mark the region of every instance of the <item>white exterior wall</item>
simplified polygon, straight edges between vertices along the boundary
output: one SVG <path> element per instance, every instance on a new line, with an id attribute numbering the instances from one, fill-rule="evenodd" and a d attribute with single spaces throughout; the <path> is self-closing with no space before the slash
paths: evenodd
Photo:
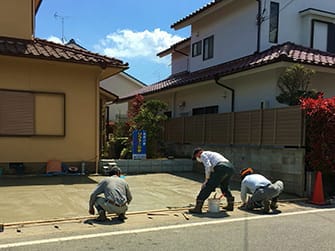
<path id="1" fill-rule="evenodd" d="M 280 11 L 279 16 L 279 21 L 278 44 L 280 44 L 288 41 L 309 47 L 311 44 L 311 19 L 314 18 L 325 21 L 334 21 L 324 16 L 303 16 L 298 12 L 311 8 L 323 11 L 331 12 L 335 13 L 335 2 L 332 0 L 293 0 L 295 1 L 287 0 L 275 0 L 272 2 L 278 2 Z M 270 1 L 265 1 L 266 5 L 265 7 L 265 11 L 263 16 L 265 20 L 261 26 L 261 51 L 267 49 L 272 46 L 277 44 L 269 43 L 269 27 Z"/>
<path id="2" fill-rule="evenodd" d="M 227 6 L 208 16 L 204 19 L 196 23 L 192 24 L 192 33 L 191 44 L 200 40 L 202 40 L 214 34 L 214 57 L 211 59 L 203 61 L 202 54 L 192 58 L 190 52 L 190 70 L 191 72 L 226 62 L 247 55 L 251 54 L 256 51 L 257 39 L 257 31 L 255 13 L 257 13 L 257 6 L 256 1 L 243 0 L 243 5 L 239 2 Z"/>
<path id="3" fill-rule="evenodd" d="M 218 82 L 235 90 L 235 97 L 234 112 L 261 109 L 261 102 L 264 102 L 265 108 L 277 108 L 287 106 L 277 102 L 276 97 L 281 93 L 277 86 L 279 77 L 291 64 L 280 63 L 267 69 L 261 70 L 260 69 L 228 76 L 220 79 Z M 172 113 L 172 117 L 192 116 L 192 109 L 196 108 L 219 105 L 219 113 L 231 112 L 231 104 L 232 92 L 225 88 L 216 84 L 214 80 L 205 82 L 178 89 L 178 91 L 169 91 L 152 95 L 147 99 L 159 99 L 168 104 L 169 109 Z M 322 67 L 312 67 L 319 72 L 312 77 L 310 85 L 310 89 L 315 89 L 324 92 L 326 97 L 331 97 L 335 96 L 335 85 L 331 85 L 335 82 L 335 75 L 327 72 L 320 72 L 327 69 Z M 184 103 L 186 106 L 179 106 Z"/>
<path id="4" fill-rule="evenodd" d="M 115 94 L 120 97 L 139 89 L 143 87 L 144 85 L 127 75 L 122 73 L 120 73 L 100 82 L 100 86 L 109 91 Z M 112 121 L 116 121 L 118 116 L 125 116 L 127 115 L 128 107 L 128 103 L 123 103 L 121 104 L 113 104 L 109 105 L 109 120 Z"/>
<path id="5" fill-rule="evenodd" d="M 258 11 L 258 5 L 257 1 L 243 0 L 238 1 L 234 1 L 213 13 L 196 22 L 191 25 L 191 43 L 189 57 L 189 71 L 192 72 L 236 59 L 254 53 L 257 49 L 257 28 L 256 18 Z M 305 46 L 311 46 L 311 20 L 316 19 L 329 22 L 335 21 L 328 16 L 310 15 L 303 15 L 298 12 L 311 8 L 335 13 L 335 5 L 333 0 L 322 0 L 318 1 L 312 0 L 276 0 L 272 2 L 279 2 L 280 6 L 278 40 L 278 44 L 284 43 L 288 41 Z M 214 35 L 214 58 L 204 61 L 201 55 L 194 57 L 191 55 L 192 44 L 207 37 Z M 263 16 L 264 20 L 261 25 L 261 32 L 260 51 L 265 50 L 277 44 L 269 43 L 269 15 L 270 1 L 263 1 L 262 6 Z M 172 59 L 172 73 L 177 73 L 188 69 L 186 58 L 177 57 Z"/>
<path id="6" fill-rule="evenodd" d="M 256 17 L 258 10 L 257 1 L 243 0 L 236 0 L 229 4 L 192 24 L 192 32 L 189 61 L 189 68 L 191 72 L 226 62 L 254 53 L 257 48 L 257 32 Z M 286 106 L 277 102 L 275 97 L 281 94 L 277 86 L 279 75 L 292 64 L 283 62 L 276 64 L 272 64 L 261 68 L 240 73 L 221 78 L 219 82 L 235 90 L 235 112 L 241 111 L 259 109 L 262 101 L 270 108 L 276 108 Z M 279 45 L 288 41 L 309 47 L 311 43 L 311 24 L 313 19 L 331 22 L 335 12 L 335 0 L 329 0 L 277 0 L 273 0 L 280 3 L 279 29 L 278 40 Z M 168 104 L 173 117 L 191 116 L 193 108 L 219 105 L 219 113 L 231 112 L 231 91 L 215 84 L 214 79 L 206 82 L 195 84 L 178 89 L 178 91 L 170 90 L 160 94 L 154 94 L 153 96 L 162 100 Z M 305 66 L 313 69 L 317 72 L 312 78 L 310 88 L 324 92 L 326 97 L 335 96 L 335 78 L 334 71 L 328 68 L 311 66 Z M 206 61 L 202 60 L 202 55 L 192 58 L 191 50 L 192 44 L 214 34 L 214 58 Z M 269 42 L 269 11 L 270 1 L 262 0 L 262 10 L 265 2 L 264 21 L 261 26 L 261 38 L 260 51 L 267 49 L 274 45 Z M 175 73 L 187 69 L 187 61 L 182 57 L 178 57 L 173 63 Z M 317 13 L 312 15 L 306 14 L 306 10 L 311 8 L 317 10 L 321 15 Z M 185 106 L 179 105 L 185 102 Z"/>
<path id="7" fill-rule="evenodd" d="M 327 98 L 334 97 L 335 95 L 335 87 L 334 82 L 335 84 L 335 78 L 334 74 L 326 73 L 325 72 L 321 73 L 319 72 L 314 75 L 311 80 L 310 89 L 315 89 L 324 93 L 324 97 Z"/>
<path id="8" fill-rule="evenodd" d="M 181 72 L 190 70 L 188 69 L 188 65 L 189 57 L 186 56 L 182 54 L 174 52 L 173 54 L 172 52 L 172 64 L 171 68 L 172 70 L 172 74 L 180 73 Z"/>

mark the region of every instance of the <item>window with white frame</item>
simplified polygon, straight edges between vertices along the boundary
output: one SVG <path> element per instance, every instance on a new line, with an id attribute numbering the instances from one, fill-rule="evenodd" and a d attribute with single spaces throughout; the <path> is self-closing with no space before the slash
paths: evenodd
<path id="1" fill-rule="evenodd" d="M 278 38 L 279 20 L 279 3 L 275 2 L 270 2 L 270 9 L 269 28 L 269 42 L 272 43 L 276 43 L 278 42 Z"/>
<path id="2" fill-rule="evenodd" d="M 214 54 L 214 37 L 213 35 L 209 37 L 208 37 L 203 40 L 203 60 L 205 60 L 213 58 Z"/>

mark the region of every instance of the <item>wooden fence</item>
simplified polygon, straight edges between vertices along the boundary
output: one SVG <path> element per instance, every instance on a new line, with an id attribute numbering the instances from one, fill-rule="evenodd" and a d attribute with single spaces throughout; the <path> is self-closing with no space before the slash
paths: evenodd
<path id="1" fill-rule="evenodd" d="M 164 140 L 169 143 L 192 144 L 218 144 L 241 145 L 276 146 L 299 147 L 305 146 L 305 116 L 299 105 L 293 107 L 247 111 L 217 114 L 198 115 L 196 116 L 175 118 L 167 120 L 164 125 Z"/>

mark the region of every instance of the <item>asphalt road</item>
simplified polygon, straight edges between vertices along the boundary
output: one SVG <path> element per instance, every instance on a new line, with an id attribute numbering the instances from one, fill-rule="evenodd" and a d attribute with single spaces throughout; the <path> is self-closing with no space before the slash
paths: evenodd
<path id="1" fill-rule="evenodd" d="M 97 224 L 93 221 L 64 223 L 60 224 L 50 224 L 42 226 L 17 227 L 0 235 L 0 250 L 23 250 L 27 251 L 38 250 L 72 250 L 134 250 L 138 251 L 167 250 L 252 250 L 334 250 L 335 244 L 335 233 L 334 229 L 335 217 L 335 207 L 317 207 L 301 204 L 281 204 L 282 211 L 268 215 L 264 215 L 256 213 L 248 213 L 237 209 L 232 213 L 205 214 L 200 216 L 189 215 L 182 211 L 173 211 L 153 212 L 140 215 L 130 215 L 128 221 L 122 225 L 113 218 L 108 224 Z M 7 237 L 6 241 L 2 237 Z"/>

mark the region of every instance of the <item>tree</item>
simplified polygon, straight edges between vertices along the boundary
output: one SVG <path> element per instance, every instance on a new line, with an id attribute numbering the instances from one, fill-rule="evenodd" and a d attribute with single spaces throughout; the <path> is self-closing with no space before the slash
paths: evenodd
<path id="1" fill-rule="evenodd" d="M 300 104 L 300 98 L 312 98 L 316 99 L 319 93 L 315 90 L 309 90 L 310 81 L 311 77 L 315 74 L 315 71 L 310 69 L 305 68 L 303 65 L 298 64 L 294 64 L 286 69 L 284 73 L 280 76 L 277 85 L 281 92 L 276 98 L 279 103 L 286 104 L 290 106 Z"/>
<path id="2" fill-rule="evenodd" d="M 139 112 L 141 108 L 144 103 L 144 97 L 142 95 L 138 94 L 131 100 L 128 112 L 128 119 L 132 120 Z"/>
<path id="3" fill-rule="evenodd" d="M 167 116 L 163 113 L 168 108 L 167 104 L 159 100 L 150 100 L 143 103 L 139 110 L 138 114 L 131 119 L 131 126 L 130 130 L 132 131 L 136 129 L 141 130 L 146 130 L 147 134 L 147 157 L 160 157 L 161 153 L 160 152 L 159 145 L 162 131 L 163 127 L 162 122 L 166 120 Z"/>

